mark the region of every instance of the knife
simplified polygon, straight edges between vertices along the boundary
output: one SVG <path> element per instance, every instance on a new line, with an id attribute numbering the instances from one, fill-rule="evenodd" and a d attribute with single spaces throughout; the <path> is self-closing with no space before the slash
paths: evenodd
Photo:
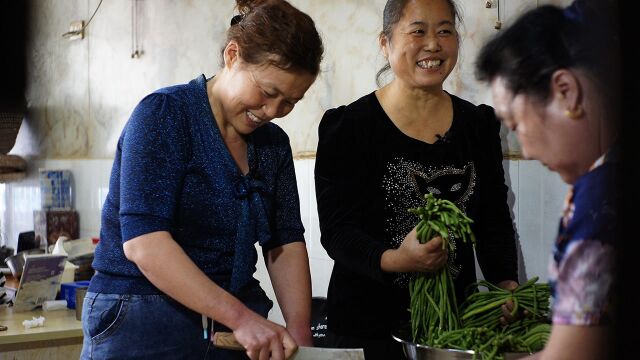
<path id="1" fill-rule="evenodd" d="M 318 348 L 312 347 L 299 346 L 297 351 L 287 360 L 364 360 L 364 353 L 363 349 Z M 214 346 L 225 349 L 241 351 L 245 351 L 244 347 L 238 343 L 233 334 L 229 332 L 216 332 L 213 336 L 213 342 Z"/>

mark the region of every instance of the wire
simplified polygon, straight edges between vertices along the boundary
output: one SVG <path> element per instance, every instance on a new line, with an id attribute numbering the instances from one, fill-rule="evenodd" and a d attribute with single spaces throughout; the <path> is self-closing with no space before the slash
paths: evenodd
<path id="1" fill-rule="evenodd" d="M 132 26 L 131 35 L 131 59 L 138 58 L 144 53 L 140 48 L 139 42 L 138 37 L 139 39 L 138 31 L 138 6 L 139 0 L 131 0 L 132 7 L 131 8 L 131 28 Z"/>
<path id="2" fill-rule="evenodd" d="M 64 37 L 69 37 L 82 34 L 85 29 L 86 29 L 94 17 L 101 5 L 103 1 L 104 0 L 100 0 L 100 1 L 87 23 L 80 29 L 75 31 L 70 31 L 63 34 L 61 35 Z"/>
<path id="3" fill-rule="evenodd" d="M 136 2 L 137 1 L 133 0 L 131 2 L 131 30 L 132 28 L 131 35 L 131 58 L 135 58 L 136 48 L 136 33 L 137 29 L 136 20 Z"/>

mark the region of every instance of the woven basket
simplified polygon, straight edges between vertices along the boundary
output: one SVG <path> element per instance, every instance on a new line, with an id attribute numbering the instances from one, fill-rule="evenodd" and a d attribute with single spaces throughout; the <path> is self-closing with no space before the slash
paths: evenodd
<path id="1" fill-rule="evenodd" d="M 7 154 L 14 146 L 16 141 L 17 135 L 24 117 L 23 113 L 4 112 L 0 112 L 0 154 Z"/>
<path id="2" fill-rule="evenodd" d="M 26 177 L 27 164 L 26 160 L 21 157 L 17 155 L 6 155 L 0 154 L 0 183 L 12 182 L 13 181 L 18 181 Z"/>

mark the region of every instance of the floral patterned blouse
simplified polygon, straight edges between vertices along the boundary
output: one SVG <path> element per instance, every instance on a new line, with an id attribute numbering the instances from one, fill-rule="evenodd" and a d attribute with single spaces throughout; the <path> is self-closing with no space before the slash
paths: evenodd
<path id="1" fill-rule="evenodd" d="M 558 237 L 554 247 L 550 264 L 550 284 L 552 288 L 552 320 L 554 324 L 565 325 L 604 325 L 611 321 L 611 297 L 614 284 L 615 264 L 614 252 L 617 235 L 617 208 L 618 194 L 614 191 L 617 187 L 616 169 L 617 165 L 613 149 L 596 161 L 588 172 L 578 179 L 567 195 L 562 218 L 560 222 Z"/>

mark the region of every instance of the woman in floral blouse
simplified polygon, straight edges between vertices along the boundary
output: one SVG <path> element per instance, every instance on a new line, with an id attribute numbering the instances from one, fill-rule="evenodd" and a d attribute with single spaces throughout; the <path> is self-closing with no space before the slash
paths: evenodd
<path id="1" fill-rule="evenodd" d="M 606 359 L 609 351 L 607 337 L 612 313 L 611 309 L 615 269 L 615 254 L 618 238 L 617 201 L 618 176 L 617 113 L 618 47 L 608 10 L 615 8 L 610 1 L 579 1 L 565 9 L 545 5 L 523 15 L 484 47 L 477 62 L 479 79 L 490 81 L 496 112 L 506 125 L 517 133 L 525 157 L 538 160 L 572 186 L 566 200 L 558 236 L 553 249 L 549 275 L 553 298 L 553 330 L 544 350 L 533 356 L 543 359 Z"/>

